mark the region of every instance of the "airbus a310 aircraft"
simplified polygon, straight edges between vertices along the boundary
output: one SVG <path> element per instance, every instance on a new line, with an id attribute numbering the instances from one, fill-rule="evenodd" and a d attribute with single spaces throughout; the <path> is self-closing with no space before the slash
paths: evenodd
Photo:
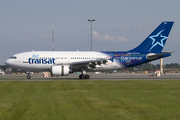
<path id="1" fill-rule="evenodd" d="M 25 52 L 13 55 L 10 59 L 6 60 L 5 64 L 11 67 L 12 67 L 29 71 L 47 71 L 51 72 L 52 76 L 61 76 L 68 75 L 71 73 L 75 72 L 79 72 L 83 73 L 78 77 L 81 79 L 88 79 L 91 77 L 85 72 L 106 71 L 112 71 L 135 66 L 155 60 L 166 57 L 170 56 L 172 52 L 162 52 L 162 50 L 165 44 L 169 34 L 174 22 L 166 21 L 164 21 L 138 46 L 135 48 L 131 50 L 125 51 L 103 51 L 99 52 L 89 51 L 37 51 Z M 32 78 L 31 77 L 28 73 L 27 78 L 28 79 Z"/>

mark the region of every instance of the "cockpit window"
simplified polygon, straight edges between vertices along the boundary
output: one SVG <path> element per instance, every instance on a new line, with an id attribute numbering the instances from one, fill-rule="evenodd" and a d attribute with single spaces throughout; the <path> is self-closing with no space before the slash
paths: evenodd
<path id="1" fill-rule="evenodd" d="M 16 56 L 12 56 L 12 57 L 9 58 L 11 59 L 17 59 L 17 57 Z"/>

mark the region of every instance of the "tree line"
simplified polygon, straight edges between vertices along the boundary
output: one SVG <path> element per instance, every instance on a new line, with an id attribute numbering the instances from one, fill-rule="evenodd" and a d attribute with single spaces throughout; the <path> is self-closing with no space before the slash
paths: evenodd
<path id="1" fill-rule="evenodd" d="M 130 72 L 135 71 L 150 71 L 159 70 L 160 68 L 160 64 L 155 65 L 150 63 L 146 63 L 144 64 L 130 68 L 123 69 L 125 70 L 132 71 Z M 169 71 L 177 69 L 180 69 L 180 64 L 176 63 L 171 63 L 169 64 L 165 64 L 163 65 L 164 71 Z"/>

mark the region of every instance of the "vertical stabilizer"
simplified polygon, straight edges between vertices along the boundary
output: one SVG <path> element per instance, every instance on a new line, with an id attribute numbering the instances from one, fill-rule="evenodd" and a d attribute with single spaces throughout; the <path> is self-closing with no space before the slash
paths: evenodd
<path id="1" fill-rule="evenodd" d="M 162 22 L 147 38 L 137 47 L 133 49 L 128 51 L 129 52 L 161 52 L 165 44 L 169 34 L 174 22 L 166 21 Z"/>

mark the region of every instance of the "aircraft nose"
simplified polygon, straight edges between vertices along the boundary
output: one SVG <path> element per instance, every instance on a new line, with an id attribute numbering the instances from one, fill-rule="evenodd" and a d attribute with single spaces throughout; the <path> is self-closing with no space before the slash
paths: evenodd
<path id="1" fill-rule="evenodd" d="M 7 59 L 4 63 L 7 65 L 9 65 L 9 59 Z"/>

